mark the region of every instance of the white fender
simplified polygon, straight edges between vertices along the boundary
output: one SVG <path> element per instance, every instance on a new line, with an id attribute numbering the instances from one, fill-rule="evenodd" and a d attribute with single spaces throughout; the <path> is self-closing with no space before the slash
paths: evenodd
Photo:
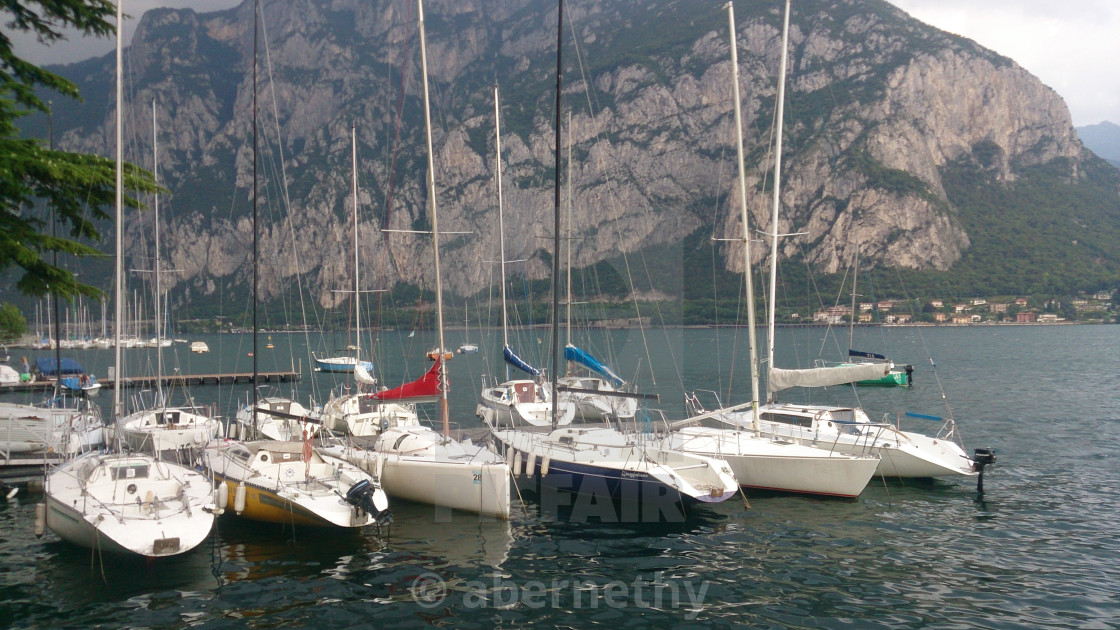
<path id="1" fill-rule="evenodd" d="M 513 463 L 512 472 L 514 476 L 518 476 L 522 469 L 522 455 L 520 451 L 517 451 L 514 457 Z"/>
<path id="2" fill-rule="evenodd" d="M 216 503 L 220 509 L 226 509 L 229 497 L 229 486 L 224 482 L 220 482 L 216 489 L 217 495 L 217 499 Z"/>
<path id="3" fill-rule="evenodd" d="M 239 484 L 235 490 L 234 507 L 235 512 L 240 515 L 245 510 L 246 504 L 246 486 L 243 484 Z"/>
<path id="4" fill-rule="evenodd" d="M 385 457 L 380 454 L 376 456 L 375 464 L 374 462 L 375 476 L 379 482 L 382 478 L 383 471 L 385 462 Z M 383 509 L 382 507 L 377 509 Z"/>
<path id="5" fill-rule="evenodd" d="M 528 477 L 534 476 L 535 472 L 536 456 L 534 452 L 528 452 L 526 457 L 525 474 Z"/>
<path id="6" fill-rule="evenodd" d="M 515 451 L 512 447 L 507 447 L 506 454 L 506 462 L 509 467 L 513 470 L 514 461 L 514 457 Z"/>
<path id="7" fill-rule="evenodd" d="M 542 457 L 540 468 L 540 476 L 543 477 L 547 476 L 549 470 L 550 464 L 550 456 L 546 455 Z"/>

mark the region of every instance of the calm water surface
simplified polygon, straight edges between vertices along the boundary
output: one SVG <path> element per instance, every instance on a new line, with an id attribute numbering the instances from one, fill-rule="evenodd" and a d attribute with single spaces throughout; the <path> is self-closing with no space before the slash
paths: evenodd
<path id="1" fill-rule="evenodd" d="M 594 506 L 598 519 L 580 518 L 577 509 L 544 512 L 531 500 L 507 524 L 396 501 L 392 529 L 344 535 L 249 524 L 223 517 L 209 544 L 168 562 L 126 563 L 32 534 L 35 497 L 21 496 L 0 506 L 0 624 L 16 627 L 263 627 L 568 626 L 663 627 L 748 625 L 758 627 L 1115 627 L 1120 614 L 1120 477 L 1116 447 L 1120 438 L 1120 326 L 919 328 L 857 330 L 857 345 L 917 366 L 913 390 L 859 390 L 859 401 L 874 418 L 904 410 L 957 418 L 967 448 L 994 447 L 999 459 L 979 497 L 973 480 L 871 484 L 857 501 L 837 501 L 778 496 L 752 496 L 692 510 L 685 519 L 659 523 L 613 522 L 614 506 Z M 578 343 L 612 359 L 621 372 L 662 397 L 655 407 L 672 419 L 681 415 L 683 390 L 717 390 L 723 402 L 741 402 L 748 388 L 745 365 L 745 330 L 666 330 L 601 332 Z M 452 411 L 461 426 L 479 426 L 473 415 L 479 380 L 489 363 L 497 370 L 499 340 L 476 331 L 451 333 L 449 344 L 472 340 L 485 350 L 452 361 Z M 180 345 L 166 359 L 185 373 L 251 370 L 248 339 L 230 335 L 206 337 L 214 353 L 193 356 Z M 434 341 L 402 332 L 380 335 L 376 361 L 387 385 L 420 375 L 427 366 L 421 356 Z M 787 367 L 840 357 L 847 345 L 846 330 L 839 343 L 822 329 L 779 330 L 777 364 Z M 308 347 L 319 350 L 338 342 L 273 333 L 274 350 L 260 350 L 261 371 L 307 365 Z M 190 394 L 231 416 L 246 387 L 197 387 Z M 293 393 L 303 399 L 322 398 L 345 379 L 308 373 Z M 847 387 L 789 393 L 790 401 L 851 403 L 854 395 Z M 548 342 L 544 332 L 514 342 L 520 353 L 537 362 Z M 70 353 L 103 376 L 112 352 Z M 125 371 L 133 374 L 150 368 L 151 352 L 129 351 Z M 930 428 L 925 420 L 903 419 L 904 428 Z"/>

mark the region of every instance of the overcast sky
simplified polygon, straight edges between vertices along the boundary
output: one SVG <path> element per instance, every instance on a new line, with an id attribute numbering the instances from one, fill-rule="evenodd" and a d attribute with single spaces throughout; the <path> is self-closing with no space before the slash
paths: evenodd
<path id="1" fill-rule="evenodd" d="M 967 37 L 1016 61 L 1058 92 L 1068 103 L 1076 127 L 1108 120 L 1120 124 L 1120 0 L 889 0 L 915 17 L 936 27 Z M 70 41 L 46 49 L 25 38 L 13 37 L 22 56 L 37 63 L 66 63 L 110 52 L 114 48 L 112 40 Z M 228 8 L 239 4 L 241 0 L 126 0 L 125 11 L 138 18 L 147 9 L 156 6 L 191 7 L 200 12 Z M 131 36 L 132 26 L 126 22 L 126 38 Z"/>

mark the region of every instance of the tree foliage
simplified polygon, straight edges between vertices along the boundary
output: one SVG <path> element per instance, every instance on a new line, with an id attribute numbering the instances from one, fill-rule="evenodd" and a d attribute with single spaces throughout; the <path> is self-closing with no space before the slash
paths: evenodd
<path id="1" fill-rule="evenodd" d="M 54 92 L 70 98 L 80 98 L 75 84 L 14 55 L 11 40 L 0 31 L 0 272 L 14 266 L 23 269 L 16 286 L 23 293 L 39 297 L 49 292 L 66 299 L 79 294 L 97 296 L 97 288 L 78 282 L 74 274 L 47 261 L 43 254 L 60 253 L 81 256 L 100 256 L 100 252 L 87 243 L 101 240 L 95 221 L 111 218 L 105 209 L 115 200 L 115 162 L 105 157 L 53 150 L 42 139 L 21 137 L 17 121 L 32 113 L 50 114 L 50 106 L 41 99 L 40 92 Z M 109 0 L 0 0 L 0 13 L 6 29 L 33 33 L 41 43 L 50 44 L 62 38 L 62 28 L 74 28 L 88 35 L 106 36 L 114 32 L 114 23 L 107 20 L 115 14 L 115 5 Z M 158 189 L 150 173 L 128 164 L 121 173 L 125 188 L 131 192 L 151 192 Z M 37 204 L 47 204 L 66 235 L 53 236 L 50 222 L 33 211 Z M 126 194 L 124 201 L 130 208 L 142 207 L 135 197 Z"/>
<path id="2" fill-rule="evenodd" d="M 0 308 L 0 340 L 7 341 L 17 339 L 27 331 L 27 324 L 26 320 L 20 311 L 15 305 L 8 303 L 4 303 Z"/>

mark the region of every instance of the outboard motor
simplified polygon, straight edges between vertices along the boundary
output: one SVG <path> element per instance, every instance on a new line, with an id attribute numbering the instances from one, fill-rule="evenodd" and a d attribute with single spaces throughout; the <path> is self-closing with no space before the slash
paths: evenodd
<path id="1" fill-rule="evenodd" d="M 363 480 L 354 484 L 347 492 L 344 498 L 347 503 L 357 508 L 362 512 L 373 517 L 378 526 L 393 523 L 393 517 L 388 508 L 388 503 L 382 490 L 367 480 Z"/>
<path id="2" fill-rule="evenodd" d="M 978 472 L 977 493 L 984 493 L 983 484 L 984 469 L 987 465 L 996 463 L 996 454 L 994 449 L 988 448 L 974 448 L 973 466 L 973 470 Z"/>

